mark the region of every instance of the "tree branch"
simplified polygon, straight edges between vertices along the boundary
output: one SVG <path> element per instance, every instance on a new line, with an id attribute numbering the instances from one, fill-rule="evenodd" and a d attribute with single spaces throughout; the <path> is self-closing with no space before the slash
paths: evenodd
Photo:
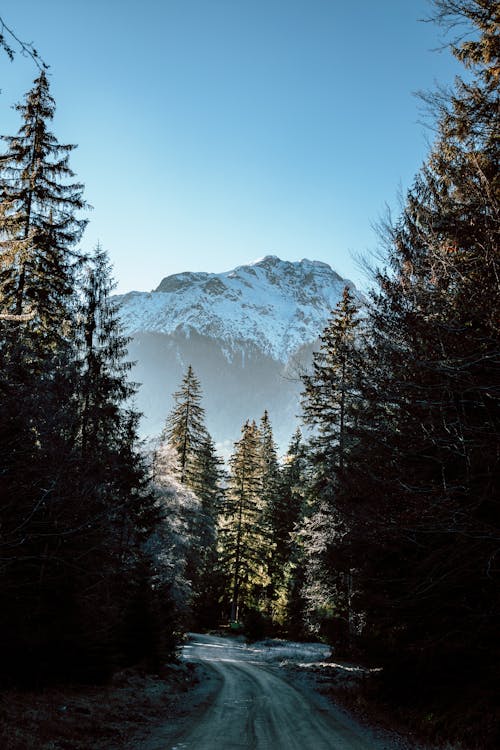
<path id="1" fill-rule="evenodd" d="M 20 39 L 11 28 L 6 25 L 2 17 L 0 15 L 0 47 L 2 47 L 11 61 L 14 59 L 15 51 L 11 45 L 7 41 L 5 37 L 5 33 L 15 41 L 22 55 L 31 57 L 35 64 L 36 64 L 40 71 L 47 70 L 49 66 L 40 56 L 38 52 L 31 42 L 25 42 Z"/>

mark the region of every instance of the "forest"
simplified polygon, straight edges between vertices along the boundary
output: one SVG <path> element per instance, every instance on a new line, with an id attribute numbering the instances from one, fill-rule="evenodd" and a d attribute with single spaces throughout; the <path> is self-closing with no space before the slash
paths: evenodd
<path id="1" fill-rule="evenodd" d="M 146 444 L 139 440 L 132 365 L 127 358 L 127 340 L 121 329 L 108 253 L 98 245 L 90 255 L 79 248 L 87 221 L 83 188 L 70 167 L 73 145 L 61 144 L 51 129 L 55 106 L 46 69 L 35 51 L 38 76 L 17 107 L 19 131 L 3 137 L 0 170 L 0 680 L 2 689 L 72 683 L 105 683 L 117 670 L 140 663 L 153 672 L 175 657 L 186 630 L 227 628 L 256 639 L 267 635 L 332 643 L 336 654 L 382 668 L 374 688 L 390 702 L 436 717 L 436 725 L 470 747 L 498 747 L 500 514 L 497 484 L 499 457 L 499 145 L 500 5 L 492 0 L 434 0 L 436 21 L 453 32 L 464 23 L 467 33 L 453 38 L 450 48 L 465 70 L 452 89 L 423 95 L 433 121 L 434 141 L 395 221 L 387 220 L 380 229 L 381 258 L 372 264 L 373 284 L 367 303 L 359 306 L 347 288 L 322 334 L 310 370 L 302 376 L 303 428 L 292 435 L 286 456 L 278 456 L 266 403 L 258 422 L 250 415 L 225 467 L 206 427 L 202 385 L 189 365 L 161 435 Z M 6 57 L 14 56 L 18 42 L 2 32 L 0 44 Z"/>

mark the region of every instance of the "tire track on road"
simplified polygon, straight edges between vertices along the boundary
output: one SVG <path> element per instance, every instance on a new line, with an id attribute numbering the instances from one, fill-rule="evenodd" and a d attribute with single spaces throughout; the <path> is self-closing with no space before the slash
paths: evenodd
<path id="1" fill-rule="evenodd" d="M 365 732 L 356 730 L 349 722 L 336 715 L 334 710 L 320 709 L 305 691 L 297 689 L 273 669 L 258 661 L 255 654 L 241 645 L 220 637 L 196 635 L 185 650 L 185 657 L 191 661 L 200 661 L 215 671 L 220 679 L 220 686 L 217 694 L 202 716 L 198 716 L 171 750 L 373 750 L 374 744 L 367 740 Z"/>

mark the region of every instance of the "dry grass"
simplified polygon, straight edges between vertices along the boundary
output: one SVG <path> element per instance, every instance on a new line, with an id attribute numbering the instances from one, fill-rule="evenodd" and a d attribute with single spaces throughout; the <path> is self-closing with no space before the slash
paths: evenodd
<path id="1" fill-rule="evenodd" d="M 46 689 L 42 692 L 6 691 L 0 693 L 0 749 L 5 750 L 100 750 L 122 750 L 131 748 L 155 726 L 177 714 L 182 693 L 192 686 L 196 680 L 193 670 L 186 665 L 174 666 L 166 670 L 163 678 L 143 674 L 130 670 L 117 674 L 111 684 L 105 687 L 81 686 Z"/>

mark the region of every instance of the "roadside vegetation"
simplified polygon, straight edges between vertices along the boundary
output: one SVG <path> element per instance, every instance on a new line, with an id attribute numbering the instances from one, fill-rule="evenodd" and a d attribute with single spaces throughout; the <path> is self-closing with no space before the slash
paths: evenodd
<path id="1" fill-rule="evenodd" d="M 0 698 L 0 746 L 4 750 L 122 750 L 140 745 L 156 726 L 166 722 L 182 713 L 182 702 L 187 691 L 192 689 L 197 680 L 194 671 L 186 666 L 164 669 L 161 677 L 137 670 L 127 670 L 116 673 L 106 686 L 67 685 L 35 691 L 5 691 Z"/>

